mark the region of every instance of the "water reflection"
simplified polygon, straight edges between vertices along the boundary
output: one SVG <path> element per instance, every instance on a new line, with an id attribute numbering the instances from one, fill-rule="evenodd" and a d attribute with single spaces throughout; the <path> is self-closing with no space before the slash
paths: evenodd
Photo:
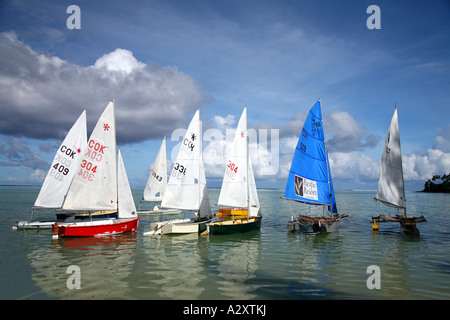
<path id="1" fill-rule="evenodd" d="M 142 271 L 145 275 L 140 284 L 142 288 L 147 288 L 151 289 L 145 295 L 145 299 L 198 299 L 205 289 L 198 284 L 207 276 L 199 252 L 200 239 L 198 234 L 188 234 L 184 235 L 175 235 L 143 237 L 145 255 L 147 260 Z"/>
<path id="2" fill-rule="evenodd" d="M 27 255 L 31 265 L 35 270 L 31 280 L 50 296 L 55 296 L 62 299 L 111 299 L 124 298 L 129 286 L 128 278 L 133 268 L 133 257 L 136 253 L 137 236 L 135 232 L 121 235 L 102 237 L 68 238 L 59 239 L 48 245 L 36 247 Z M 80 270 L 80 279 L 81 289 L 68 289 L 67 282 L 72 273 L 68 272 L 68 267 L 73 265 L 78 266 Z"/>
<path id="3" fill-rule="evenodd" d="M 260 199 L 264 209 L 261 230 L 242 234 L 200 236 L 196 234 L 144 237 L 142 233 L 151 219 L 144 217 L 137 232 L 97 238 L 62 238 L 52 243 L 51 232 L 41 231 L 14 232 L 10 230 L 11 220 L 18 218 L 9 214 L 15 210 L 27 218 L 36 194 L 33 190 L 28 200 L 11 201 L 0 216 L 1 224 L 8 227 L 3 239 L 10 246 L 4 246 L 1 263 L 3 279 L 11 272 L 20 279 L 32 279 L 29 285 L 23 280 L 21 284 L 25 289 L 20 291 L 9 285 L 3 289 L 15 291 L 15 296 L 24 297 L 43 297 L 66 299 L 293 299 L 346 299 L 448 299 L 450 283 L 448 256 L 449 223 L 446 217 L 449 197 L 440 196 L 440 207 L 426 215 L 428 223 L 421 225 L 421 237 L 412 238 L 402 234 L 396 224 L 388 225 L 377 233 L 371 232 L 370 217 L 378 213 L 373 201 L 373 193 L 346 192 L 337 194 L 337 199 L 340 209 L 351 216 L 342 223 L 337 233 L 320 235 L 287 232 L 285 226 L 291 215 L 286 204 L 278 199 L 282 192 L 266 191 L 260 193 Z M 369 290 L 366 285 L 369 265 L 378 265 L 381 271 L 381 290 Z M 81 290 L 67 288 L 67 268 L 72 265 L 79 266 L 81 274 Z M 417 207 L 428 199 L 430 209 L 435 205 L 435 195 L 407 194 Z M 32 268 L 9 269 L 26 261 Z M 34 284 L 43 291 L 37 293 Z"/>
<path id="4" fill-rule="evenodd" d="M 209 247 L 207 264 L 210 270 L 211 279 L 221 295 L 226 299 L 255 299 L 257 296 L 251 292 L 260 286 L 250 281 L 257 276 L 255 274 L 259 267 L 260 239 L 260 230 L 255 230 L 250 232 L 240 234 L 220 235 L 212 235 L 208 237 L 207 242 Z"/>

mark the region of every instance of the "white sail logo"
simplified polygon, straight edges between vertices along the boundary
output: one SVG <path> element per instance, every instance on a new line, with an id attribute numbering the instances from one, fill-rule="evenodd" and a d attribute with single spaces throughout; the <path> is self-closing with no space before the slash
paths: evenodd
<path id="1" fill-rule="evenodd" d="M 312 200 L 318 200 L 317 182 L 315 181 L 304 178 L 297 175 L 295 175 L 294 188 L 296 196 L 297 195 L 304 198 Z"/>

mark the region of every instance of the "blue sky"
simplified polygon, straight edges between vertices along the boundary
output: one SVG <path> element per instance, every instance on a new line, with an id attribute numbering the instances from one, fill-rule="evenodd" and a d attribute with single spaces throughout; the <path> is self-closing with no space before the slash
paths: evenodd
<path id="1" fill-rule="evenodd" d="M 197 108 L 203 121 L 205 166 L 209 186 L 219 187 L 224 170 L 223 155 L 226 133 L 235 127 L 244 106 L 248 107 L 249 128 L 255 129 L 251 149 L 258 187 L 284 187 L 296 143 L 306 115 L 317 99 L 321 99 L 335 188 L 375 189 L 383 144 L 394 109 L 398 105 L 405 179 L 407 190 L 419 190 L 431 175 L 450 173 L 450 5 L 448 1 L 369 1 L 357 0 L 335 1 L 218 1 L 7 1 L 0 2 L 0 105 L 2 116 L 0 123 L 0 184 L 41 184 L 64 135 L 83 110 L 87 109 L 88 135 L 110 98 L 115 100 L 118 131 L 117 135 L 131 184 L 135 186 L 144 186 L 163 136 L 167 136 L 169 160 L 178 142 L 179 129 L 185 129 Z M 81 9 L 80 29 L 67 29 L 66 22 L 70 15 L 65 10 L 74 3 Z M 380 7 L 381 29 L 367 29 L 366 22 L 370 15 L 366 11 L 372 3 Z"/>

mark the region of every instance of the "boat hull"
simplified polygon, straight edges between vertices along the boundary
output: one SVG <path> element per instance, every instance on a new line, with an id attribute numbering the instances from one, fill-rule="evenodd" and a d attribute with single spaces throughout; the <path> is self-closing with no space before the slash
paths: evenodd
<path id="1" fill-rule="evenodd" d="M 52 227 L 55 222 L 56 221 L 20 221 L 15 223 L 12 227 L 14 230 L 17 229 L 52 229 Z"/>
<path id="2" fill-rule="evenodd" d="M 376 217 L 372 217 L 373 222 L 372 227 L 374 231 L 379 231 L 379 223 L 384 222 L 397 222 L 400 224 L 400 228 L 403 233 L 408 234 L 417 235 L 421 235 L 417 227 L 417 223 L 426 222 L 428 221 L 422 216 L 418 217 L 407 217 L 400 215 L 396 215 L 396 217 L 392 217 L 383 215 Z"/>
<path id="3" fill-rule="evenodd" d="M 327 218 L 323 217 L 318 217 L 300 216 L 297 220 L 289 221 L 287 225 L 287 231 L 298 231 L 308 233 L 328 233 L 335 232 L 338 230 L 340 219 L 342 218 L 349 217 L 346 215 L 342 215 L 338 217 Z"/>
<path id="4" fill-rule="evenodd" d="M 253 217 L 248 220 L 246 219 L 237 219 L 231 220 L 215 221 L 208 224 L 206 226 L 208 234 L 226 234 L 241 233 L 260 229 L 262 217 Z"/>
<path id="5" fill-rule="evenodd" d="M 178 214 L 182 212 L 182 210 L 172 209 L 160 209 L 158 210 L 147 210 L 137 211 L 138 215 L 173 215 Z"/>
<path id="6" fill-rule="evenodd" d="M 93 221 L 83 222 L 69 223 L 55 224 L 57 227 L 57 233 L 59 237 L 77 237 L 100 236 L 107 235 L 118 234 L 130 231 L 136 231 L 138 227 L 139 218 L 135 218 L 133 219 L 113 219 Z"/>
<path id="7" fill-rule="evenodd" d="M 82 221 L 89 221 L 99 219 L 106 219 L 117 218 L 117 211 L 98 211 L 100 212 L 85 213 L 87 212 L 79 213 L 64 213 L 56 214 L 57 220 L 48 220 L 38 221 L 40 220 L 32 221 L 20 221 L 15 223 L 12 228 L 15 229 L 52 229 L 54 223 L 68 223 Z"/>
<path id="8" fill-rule="evenodd" d="M 93 212 L 65 213 L 60 213 L 56 214 L 57 220 L 58 221 L 59 220 L 63 221 L 69 219 L 81 220 L 100 219 L 108 219 L 117 218 L 118 216 L 118 212 L 116 211 L 95 211 L 97 212 Z"/>
<path id="9" fill-rule="evenodd" d="M 409 234 L 418 236 L 420 235 L 420 231 L 418 230 L 417 225 L 416 223 L 400 223 L 400 227 L 402 232 L 406 234 Z"/>
<path id="10" fill-rule="evenodd" d="M 200 233 L 206 230 L 206 224 L 212 220 L 204 220 L 198 221 L 191 219 L 175 219 L 173 220 L 159 222 L 155 222 L 150 224 L 150 230 L 144 233 L 144 235 L 167 234 L 179 234 L 196 233 Z"/>
<path id="11" fill-rule="evenodd" d="M 339 221 L 330 222 L 326 222 L 319 225 L 319 224 L 314 222 L 300 221 L 298 221 L 288 222 L 287 227 L 288 231 L 298 231 L 308 233 L 327 233 L 334 232 L 338 231 Z"/>

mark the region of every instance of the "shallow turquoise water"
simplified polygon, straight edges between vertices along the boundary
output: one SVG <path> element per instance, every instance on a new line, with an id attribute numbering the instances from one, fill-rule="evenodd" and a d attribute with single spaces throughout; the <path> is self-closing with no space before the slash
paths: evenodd
<path id="1" fill-rule="evenodd" d="M 395 299 L 450 299 L 450 262 L 449 258 L 450 240 L 450 195 L 407 192 L 408 213 L 412 216 L 424 215 L 428 221 L 419 225 L 420 238 L 402 235 L 397 224 L 383 223 L 378 233 L 372 233 L 369 217 L 390 212 L 374 202 L 375 191 L 337 191 L 336 198 L 339 211 L 351 217 L 342 220 L 338 233 L 317 235 L 286 232 L 286 223 L 292 215 L 289 203 L 281 198 L 283 190 L 258 190 L 263 216 L 261 230 L 242 234 L 201 236 L 193 235 L 145 237 L 143 232 L 154 218 L 141 217 L 138 232 L 98 238 L 71 238 L 52 240 L 50 230 L 15 231 L 10 228 L 15 221 L 28 219 L 31 207 L 39 191 L 39 187 L 0 187 L 0 237 L 2 245 L 0 251 L 0 299 Z M 366 283 L 370 275 L 366 269 L 373 264 L 380 268 L 381 288 L 369 290 Z M 69 266 L 78 266 L 81 289 L 69 289 L 68 282 L 72 274 L 68 272 Z M 211 205 L 215 204 L 220 190 L 214 189 L 210 191 Z M 142 188 L 133 188 L 136 204 L 142 192 Z"/>

